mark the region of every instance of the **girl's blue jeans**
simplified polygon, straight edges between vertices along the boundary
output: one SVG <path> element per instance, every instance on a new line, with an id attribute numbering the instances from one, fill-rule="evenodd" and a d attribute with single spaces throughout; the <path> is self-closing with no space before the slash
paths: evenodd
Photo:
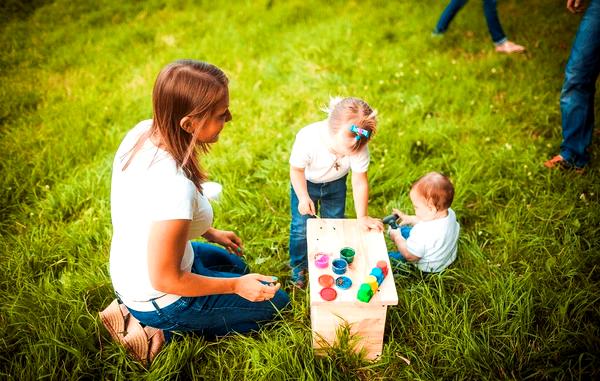
<path id="1" fill-rule="evenodd" d="M 595 84 L 600 72 L 600 0 L 591 0 L 579 26 L 565 70 L 565 78 L 562 89 L 560 99 L 562 122 L 562 132 L 563 138 L 560 152 L 562 157 L 568 162 L 577 167 L 584 167 L 590 160 L 588 149 L 591 143 L 594 126 L 594 100 L 596 88 Z"/>
<path id="2" fill-rule="evenodd" d="M 494 43 L 498 45 L 506 41 L 507 40 L 499 20 L 497 12 L 497 0 L 483 0 L 483 8 L 489 32 Z M 452 0 L 442 13 L 434 31 L 437 33 L 444 33 L 448 28 L 453 19 L 462 7 L 466 4 L 468 0 Z"/>
<path id="3" fill-rule="evenodd" d="M 259 329 L 261 322 L 272 320 L 280 310 L 289 304 L 290 299 L 284 291 L 278 290 L 274 298 L 269 301 L 257 302 L 251 302 L 236 294 L 224 294 L 195 297 L 182 297 L 175 302 L 163 308 L 158 308 L 155 303 L 155 311 L 142 311 L 130 310 L 133 316 L 146 325 L 164 330 L 166 342 L 170 341 L 172 331 L 191 332 L 202 335 L 209 340 L 232 332 L 243 333 Z M 210 244 L 196 242 L 192 242 L 194 254 L 194 262 L 192 268 L 192 273 L 211 277 L 224 278 L 239 277 L 250 272 L 244 261 L 237 256 L 229 253 L 224 249 Z"/>
<path id="4" fill-rule="evenodd" d="M 307 180 L 307 188 L 309 195 L 315 206 L 315 212 L 320 214 L 321 218 L 344 218 L 346 194 L 346 182 L 347 174 L 338 180 L 326 183 L 313 183 Z M 306 215 L 301 215 L 298 210 L 299 201 L 292 186 L 290 191 L 291 205 L 291 218 L 289 245 L 290 259 L 290 265 L 294 274 L 308 267 L 307 256 L 306 222 L 310 216 Z"/>

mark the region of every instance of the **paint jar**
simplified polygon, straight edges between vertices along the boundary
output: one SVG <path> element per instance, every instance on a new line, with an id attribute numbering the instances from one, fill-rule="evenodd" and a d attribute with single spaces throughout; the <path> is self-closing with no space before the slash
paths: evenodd
<path id="1" fill-rule="evenodd" d="M 367 303 L 370 301 L 373 295 L 373 292 L 371 288 L 368 284 L 364 283 L 360 286 L 357 296 L 357 300 Z"/>
<path id="2" fill-rule="evenodd" d="M 384 278 L 383 272 L 380 268 L 376 267 L 372 269 L 370 275 L 371 275 L 375 276 L 379 285 L 383 282 Z"/>
<path id="3" fill-rule="evenodd" d="M 387 262 L 383 260 L 377 262 L 376 267 L 380 268 L 382 270 L 384 277 L 387 276 L 388 272 L 388 269 Z"/>
<path id="4" fill-rule="evenodd" d="M 329 287 L 333 286 L 334 282 L 334 278 L 330 275 L 326 274 L 322 275 L 318 278 L 318 283 L 323 287 Z"/>
<path id="5" fill-rule="evenodd" d="M 335 279 L 335 285 L 339 288 L 344 290 L 349 288 L 352 286 L 352 282 L 350 278 L 345 276 L 340 276 Z"/>
<path id="6" fill-rule="evenodd" d="M 374 294 L 378 289 L 379 288 L 379 284 L 376 277 L 372 275 L 368 275 L 365 279 L 365 283 L 369 285 Z"/>
<path id="7" fill-rule="evenodd" d="M 332 269 L 335 274 L 341 275 L 345 273 L 347 269 L 347 265 L 348 265 L 345 259 L 340 258 L 332 261 Z"/>
<path id="8" fill-rule="evenodd" d="M 355 255 L 355 250 L 349 247 L 345 247 L 340 250 L 340 256 L 343 260 L 344 258 L 348 264 L 351 264 L 353 262 Z"/>
<path id="9" fill-rule="evenodd" d="M 327 301 L 332 301 L 336 299 L 337 295 L 337 293 L 333 288 L 329 287 L 324 287 L 320 292 L 320 294 L 323 299 Z"/>
<path id="10" fill-rule="evenodd" d="M 325 253 L 317 253 L 315 256 L 315 266 L 322 269 L 327 268 L 329 264 L 329 257 L 330 256 Z"/>

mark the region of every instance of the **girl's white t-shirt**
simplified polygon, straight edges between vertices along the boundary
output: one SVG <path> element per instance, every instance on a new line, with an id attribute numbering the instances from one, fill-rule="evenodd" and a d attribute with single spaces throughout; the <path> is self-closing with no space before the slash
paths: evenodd
<path id="1" fill-rule="evenodd" d="M 345 156 L 338 159 L 339 169 L 335 168 L 336 155 L 330 151 L 327 145 L 327 136 L 329 127 L 326 119 L 309 125 L 303 128 L 297 133 L 290 157 L 289 164 L 294 167 L 304 169 L 306 180 L 315 183 L 324 183 L 334 181 L 343 177 L 350 171 L 358 173 L 365 173 L 368 169 L 370 158 L 367 146 L 352 156 Z"/>
<path id="2" fill-rule="evenodd" d="M 181 219 L 192 220 L 188 239 L 197 238 L 209 229 L 213 220 L 213 211 L 209 202 L 177 166 L 170 154 L 155 146 L 148 138 L 126 169 L 122 170 L 129 157 L 128 153 L 132 150 L 140 135 L 149 130 L 153 120 L 147 120 L 139 123 L 127 134 L 119 147 L 113 163 L 111 194 L 111 212 L 113 231 L 110 254 L 110 274 L 114 288 L 124 301 L 145 301 L 165 294 L 152 288 L 149 276 L 148 261 L 148 248 L 149 234 L 152 223 L 156 221 Z M 191 272 L 194 256 L 191 244 L 188 240 L 180 266 L 181 270 Z"/>
<path id="3" fill-rule="evenodd" d="M 418 223 L 414 225 L 406 242 L 407 248 L 410 253 L 421 258 L 416 262 L 416 266 L 422 271 L 429 272 L 440 272 L 450 265 L 456 259 L 457 249 L 457 244 L 460 228 L 456 218 L 455 212 L 449 207 L 447 216 L 439 219 Z"/>

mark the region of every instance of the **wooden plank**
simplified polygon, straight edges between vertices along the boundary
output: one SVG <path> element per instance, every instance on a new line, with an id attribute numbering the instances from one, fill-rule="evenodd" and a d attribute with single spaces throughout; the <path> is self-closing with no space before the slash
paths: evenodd
<path id="1" fill-rule="evenodd" d="M 323 354 L 323 349 L 337 345 L 338 341 L 337 335 L 340 328 L 346 324 L 350 327 L 350 332 L 353 337 L 354 350 L 358 352 L 364 350 L 367 359 L 376 359 L 381 355 L 383 347 L 384 331 L 387 308 L 386 306 L 374 306 L 360 307 L 344 305 L 338 305 L 331 303 L 311 306 L 311 322 L 313 333 L 313 348 L 315 348 L 317 354 Z"/>
<path id="2" fill-rule="evenodd" d="M 374 231 L 364 232 L 355 219 L 308 219 L 307 224 L 307 241 L 309 272 L 310 298 L 311 306 L 326 303 L 330 303 L 359 306 L 367 304 L 357 300 L 356 296 L 360 285 L 378 261 L 382 260 L 386 262 L 390 270 L 377 292 L 367 305 L 398 305 L 398 298 L 392 274 L 383 233 Z M 319 293 L 322 288 L 318 283 L 319 276 L 323 274 L 330 274 L 336 279 L 337 275 L 331 269 L 331 261 L 339 256 L 339 252 L 344 247 L 352 247 L 356 253 L 354 261 L 349 267 L 346 274 L 353 282 L 352 287 L 344 291 L 336 287 L 337 298 L 334 302 L 329 302 L 322 299 Z M 325 269 L 317 268 L 314 262 L 315 254 L 325 252 L 331 254 L 329 267 Z"/>

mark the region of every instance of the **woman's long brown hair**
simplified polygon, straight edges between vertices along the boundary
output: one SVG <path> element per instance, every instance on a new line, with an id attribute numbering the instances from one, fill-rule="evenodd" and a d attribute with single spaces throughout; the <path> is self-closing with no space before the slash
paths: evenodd
<path id="1" fill-rule="evenodd" d="M 228 80 L 223 71 L 211 64 L 193 60 L 178 60 L 166 66 L 159 74 L 154 85 L 152 98 L 153 104 L 153 121 L 152 126 L 148 134 L 143 135 L 130 152 L 131 155 L 123 168 L 124 171 L 138 150 L 149 136 L 157 137 L 160 142 L 160 147 L 169 153 L 183 171 L 187 178 L 193 182 L 198 190 L 202 191 L 201 185 L 207 178 L 199 164 L 198 153 L 208 153 L 209 147 L 208 143 L 198 142 L 198 135 L 209 118 L 213 116 L 216 107 L 228 92 Z M 192 134 L 179 125 L 184 116 L 196 121 L 197 127 Z"/>

